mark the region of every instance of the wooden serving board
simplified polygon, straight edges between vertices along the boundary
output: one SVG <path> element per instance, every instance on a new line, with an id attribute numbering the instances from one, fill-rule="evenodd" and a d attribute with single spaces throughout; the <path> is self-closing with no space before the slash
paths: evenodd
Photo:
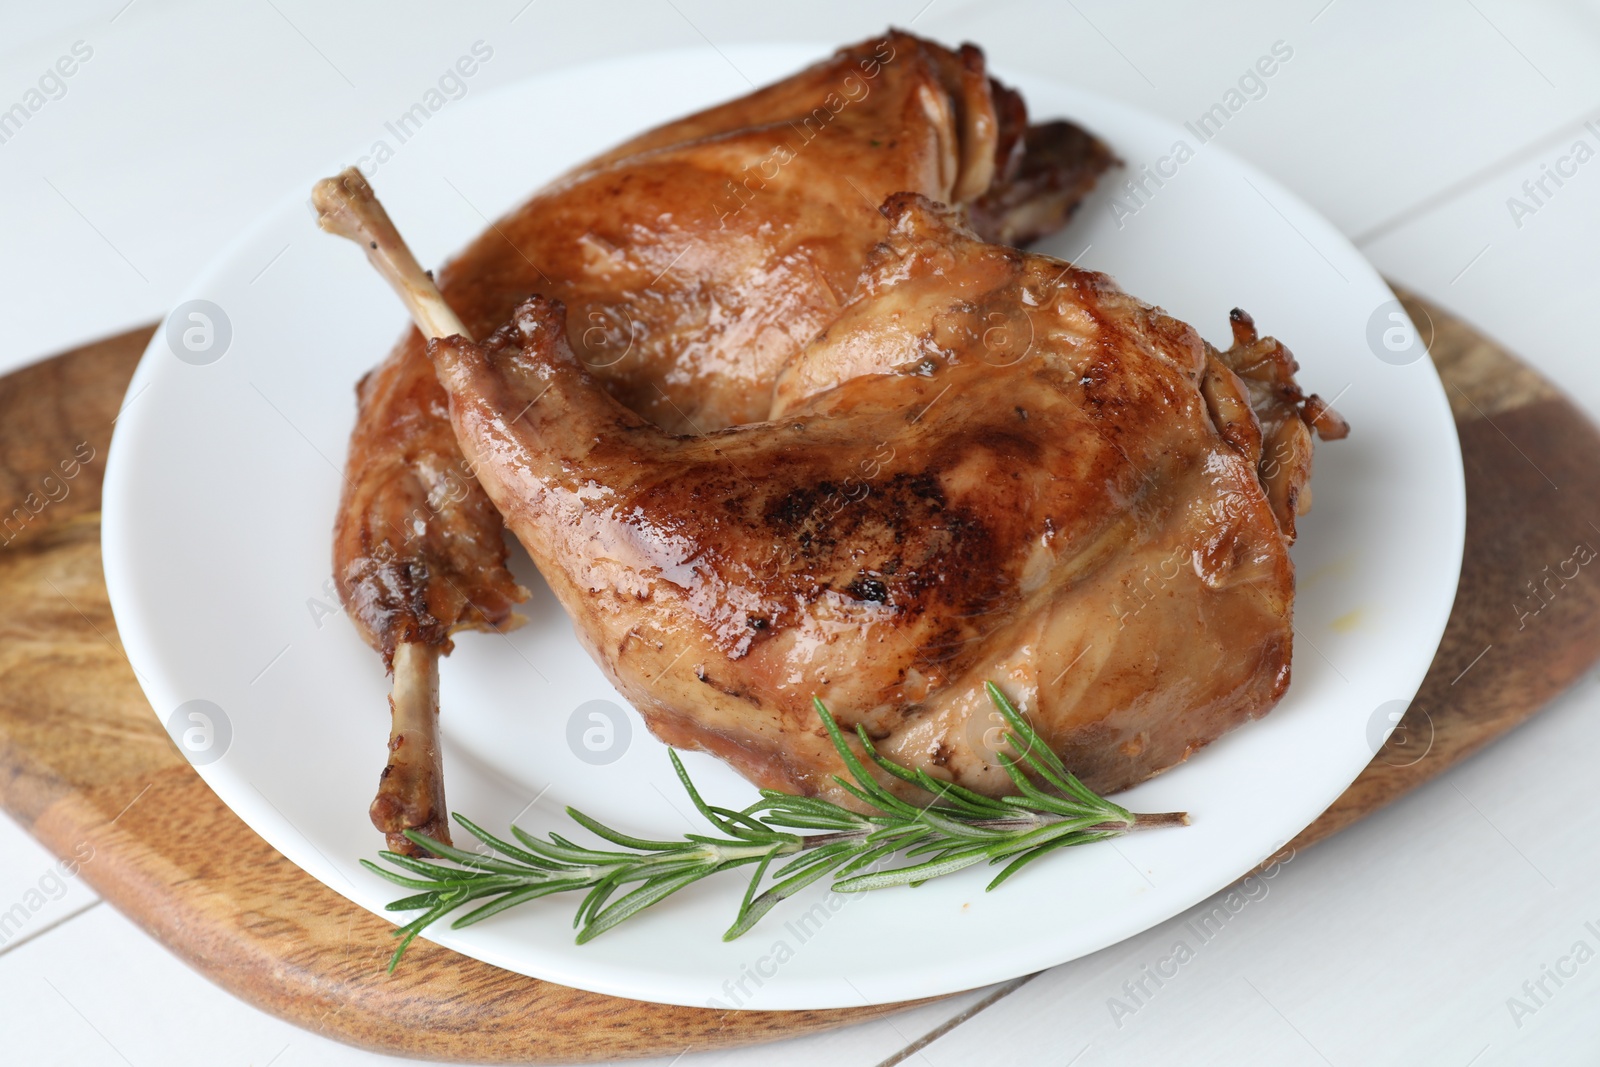
<path id="1" fill-rule="evenodd" d="M 505 972 L 419 940 L 393 977 L 384 969 L 392 944 L 387 923 L 355 907 L 273 851 L 210 792 L 169 739 L 143 697 L 118 641 L 102 578 L 98 513 L 104 457 L 125 385 L 152 331 L 147 327 L 60 356 L 0 380 L 0 707 L 0 804 L 61 856 L 93 854 L 80 874 L 108 901 L 208 978 L 269 1013 L 350 1044 L 390 1053 L 474 1063 L 607 1061 L 763 1042 L 872 1018 L 905 1006 L 828 1011 L 742 1012 L 662 1006 L 592 994 Z M 1293 843 L 1301 848 L 1361 818 L 1454 764 L 1531 715 L 1600 657 L 1600 583 L 1563 583 L 1558 574 L 1580 545 L 1600 545 L 1600 432 L 1538 375 L 1458 320 L 1409 296 L 1405 304 L 1427 334 L 1457 417 L 1469 486 L 1466 552 L 1460 588 L 1444 640 L 1407 719 L 1351 788 Z"/>

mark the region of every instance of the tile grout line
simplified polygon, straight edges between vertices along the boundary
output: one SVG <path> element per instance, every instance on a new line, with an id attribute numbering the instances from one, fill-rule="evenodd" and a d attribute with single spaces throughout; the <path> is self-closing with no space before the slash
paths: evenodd
<path id="1" fill-rule="evenodd" d="M 1526 162 L 1600 117 L 1600 108 L 1590 107 L 1571 120 L 1510 151 L 1466 176 L 1427 195 L 1393 215 L 1359 233 L 1347 235 L 1347 239 L 1359 249 L 1415 222 L 1517 165 Z"/>
<path id="2" fill-rule="evenodd" d="M 943 1022 L 879 1063 L 875 1067 L 895 1067 L 964 1024 L 1035 978 L 1042 972 L 1037 972 L 1010 981 L 968 1008 Z"/>
<path id="3" fill-rule="evenodd" d="M 20 938 L 0 946 L 0 959 L 14 950 L 32 942 L 59 928 L 104 903 L 103 898 L 98 897 L 73 911 L 29 932 Z"/>

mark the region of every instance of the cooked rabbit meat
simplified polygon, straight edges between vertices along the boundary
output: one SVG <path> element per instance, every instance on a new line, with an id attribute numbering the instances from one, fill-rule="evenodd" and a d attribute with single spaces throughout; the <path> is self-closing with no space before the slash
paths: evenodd
<path id="1" fill-rule="evenodd" d="M 393 850 L 412 855 L 420 850 L 402 832 L 411 829 L 443 842 L 450 842 L 438 722 L 438 659 L 450 650 L 454 631 L 466 629 L 500 630 L 514 623 L 512 605 L 528 596 L 506 569 L 507 549 L 498 534 L 500 517 L 461 459 L 449 425 L 447 407 L 430 366 L 401 365 L 365 376 L 357 390 L 364 411 L 385 411 L 398 417 L 360 421 L 352 438 L 348 466 L 363 477 L 346 481 L 334 546 L 340 592 L 352 620 L 392 673 L 390 753 L 369 813 Z M 465 328 L 417 264 L 360 173 L 353 168 L 317 184 L 311 196 L 323 228 L 356 241 L 409 307 L 419 328 L 431 336 L 466 335 Z"/>
<path id="2" fill-rule="evenodd" d="M 899 194 L 884 206 L 892 231 L 870 262 L 861 294 L 786 374 L 770 421 L 695 437 L 674 436 L 615 401 L 571 349 L 559 304 L 536 297 L 483 344 L 452 337 L 430 344 L 459 438 L 487 492 L 573 619 L 590 652 L 663 741 L 718 754 L 759 785 L 846 800 L 830 777 L 843 771 L 810 705 L 819 695 L 846 725 L 863 724 L 890 757 L 991 795 L 1010 787 L 990 748 L 983 680 L 997 680 L 1030 716 L 1044 738 L 1093 789 L 1115 792 L 1158 772 L 1276 703 L 1289 681 L 1293 584 L 1288 541 L 1260 477 L 1261 445 L 1248 387 L 1191 328 L 1125 294 L 1106 277 L 981 241 L 925 198 Z M 1026 344 L 996 351 L 994 322 L 1025 330 Z M 1332 428 L 1336 416 L 1308 400 L 1294 410 Z"/>
<path id="3" fill-rule="evenodd" d="M 956 51 L 894 31 L 880 40 L 864 42 L 771 87 L 648 132 L 569 173 L 486 231 L 440 273 L 440 289 L 469 334 L 487 335 L 533 291 L 566 300 L 570 342 L 597 378 L 627 406 L 675 432 L 698 432 L 765 417 L 776 372 L 848 299 L 867 253 L 887 232 L 876 205 L 890 193 L 909 189 L 960 205 L 982 200 L 981 222 L 1000 233 L 1034 236 L 1060 226 L 1112 157 L 1098 140 L 1065 122 L 1029 128 L 1021 97 L 986 76 L 982 53 L 970 45 Z M 406 670 L 431 670 L 456 631 L 504 627 L 523 594 L 505 567 L 501 521 L 462 461 L 447 422 L 445 397 L 423 352 L 425 331 L 411 331 L 362 385 L 334 542 L 334 574 L 350 616 L 370 646 Z M 400 831 L 415 827 L 448 842 L 437 763 L 437 730 L 431 728 L 432 761 L 411 758 L 427 716 L 419 712 L 393 723 L 390 760 L 371 816 L 396 850 L 416 851 Z M 427 678 L 396 675 L 396 692 L 431 692 Z"/>
<path id="4" fill-rule="evenodd" d="M 1006 245 L 1024 246 L 1061 229 L 1091 190 L 1099 175 L 1117 161 L 1105 144 L 1076 125 L 1065 121 L 1026 126 L 1016 169 L 1008 181 L 997 183 L 969 206 L 969 225 L 986 239 Z"/>
<path id="5" fill-rule="evenodd" d="M 766 417 L 773 380 L 783 365 L 836 316 L 854 290 L 865 256 L 888 232 L 878 206 L 891 194 L 908 190 L 947 204 L 985 203 L 985 224 L 1035 237 L 1058 227 L 1113 158 L 1094 137 L 1063 122 L 1028 130 L 1021 98 L 987 77 L 981 52 L 970 45 L 956 53 L 907 34 L 893 33 L 848 49 L 774 86 L 651 132 L 560 179 L 485 232 L 439 273 L 439 289 L 470 330 L 482 336 L 507 321 L 513 309 L 534 292 L 567 304 L 569 343 L 597 378 L 625 405 L 673 433 L 705 432 Z M 422 360 L 422 337 L 412 334 L 396 357 Z M 1037 199 L 1049 226 L 1024 224 Z"/>

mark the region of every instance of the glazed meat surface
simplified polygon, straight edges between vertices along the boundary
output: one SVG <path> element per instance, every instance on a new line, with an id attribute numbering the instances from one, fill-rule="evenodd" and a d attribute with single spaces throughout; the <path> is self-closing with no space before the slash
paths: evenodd
<path id="1" fill-rule="evenodd" d="M 568 343 L 595 380 L 627 407 L 673 433 L 700 433 L 766 417 L 777 372 L 848 302 L 867 254 L 888 232 L 878 206 L 889 194 L 908 190 L 971 209 L 978 224 L 1009 240 L 1031 239 L 1059 227 L 1113 158 L 1103 144 L 1068 122 L 1029 126 L 1021 97 L 987 76 L 981 51 L 969 45 L 954 51 L 901 32 L 854 46 L 767 89 L 650 131 L 570 172 L 484 232 L 438 275 L 439 288 L 468 335 L 485 337 L 533 292 L 566 302 Z M 392 665 L 398 647 L 415 643 L 427 654 L 402 656 L 402 663 L 432 663 L 460 630 L 505 628 L 524 593 L 507 571 L 502 522 L 456 447 L 422 333 L 412 330 L 361 386 L 334 540 L 334 574 L 343 600 L 362 637 Z M 391 757 L 372 817 L 396 849 L 413 850 L 398 830 L 413 826 L 448 841 L 434 729 L 423 716 L 390 737 Z M 405 758 L 421 742 L 429 759 Z"/>
<path id="2" fill-rule="evenodd" d="M 1091 788 L 1114 792 L 1152 775 L 1275 704 L 1289 682 L 1293 573 L 1287 550 L 1293 511 L 1278 513 L 1263 480 L 1262 432 L 1249 385 L 1231 366 L 1262 375 L 1260 402 L 1272 415 L 1342 433 L 1335 415 L 1294 388 L 1288 352 L 1241 325 L 1242 346 L 1219 354 L 1187 326 L 1123 293 L 1106 277 L 979 240 L 953 214 L 911 194 L 886 202 L 890 232 L 869 263 L 861 294 L 783 376 L 768 421 L 695 437 L 673 435 L 614 400 L 571 347 L 559 304 L 535 298 L 482 345 L 451 337 L 430 345 L 461 443 L 488 494 L 536 562 L 595 658 L 663 741 L 720 755 L 758 785 L 846 800 L 830 778 L 842 769 L 809 702 L 820 695 L 844 724 L 863 724 L 888 756 L 989 794 L 1007 790 L 981 683 L 996 680 Z M 1303 463 L 1273 467 L 1309 474 L 1309 435 Z"/>
<path id="3" fill-rule="evenodd" d="M 673 433 L 705 432 L 766 417 L 774 376 L 851 298 L 867 253 L 888 231 L 878 206 L 892 193 L 909 191 L 952 205 L 983 205 L 981 219 L 996 230 L 1032 239 L 1059 228 L 1113 158 L 1101 142 L 1067 122 L 1029 128 L 1021 98 L 986 76 L 981 52 L 969 45 L 956 52 L 900 32 L 849 49 L 768 89 L 652 131 L 561 178 L 475 240 L 439 276 L 439 289 L 470 331 L 481 336 L 506 322 L 514 308 L 534 292 L 567 305 L 569 343 L 590 370 L 622 403 Z M 421 335 L 412 333 L 391 362 L 423 362 Z"/>
<path id="4" fill-rule="evenodd" d="M 527 595 L 506 569 L 507 551 L 499 534 L 500 518 L 463 461 L 448 420 L 448 406 L 430 364 L 407 361 L 367 374 L 357 389 L 362 410 L 387 412 L 391 418 L 363 420 L 351 445 L 347 469 L 361 477 L 347 479 L 334 550 L 344 604 L 369 642 L 389 660 L 399 643 L 414 642 L 448 649 L 451 634 L 462 629 L 496 629 L 509 624 L 515 604 Z"/>

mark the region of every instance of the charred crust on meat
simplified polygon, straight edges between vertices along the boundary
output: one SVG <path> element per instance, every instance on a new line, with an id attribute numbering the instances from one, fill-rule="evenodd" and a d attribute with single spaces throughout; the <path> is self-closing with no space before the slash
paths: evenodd
<path id="1" fill-rule="evenodd" d="M 859 576 L 847 586 L 845 591 L 856 600 L 880 603 L 887 603 L 889 596 L 889 590 L 886 584 L 878 578 L 864 574 Z"/>
<path id="2" fill-rule="evenodd" d="M 1246 346 L 1254 344 L 1258 340 L 1259 336 L 1251 316 L 1241 308 L 1236 307 L 1230 311 L 1229 316 L 1235 346 Z"/>

